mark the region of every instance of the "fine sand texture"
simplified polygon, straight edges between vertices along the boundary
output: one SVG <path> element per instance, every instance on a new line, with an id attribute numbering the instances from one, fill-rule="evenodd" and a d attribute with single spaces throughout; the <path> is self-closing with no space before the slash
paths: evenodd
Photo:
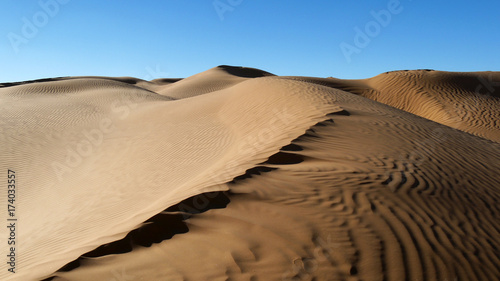
<path id="1" fill-rule="evenodd" d="M 357 80 L 345 80 L 333 78 L 325 79 L 320 78 L 290 77 L 286 78 L 320 84 L 357 94 L 428 119 L 493 141 L 500 142 L 500 123 L 498 119 L 498 111 L 500 107 L 500 72 L 453 73 L 449 72 L 426 70 L 418 70 L 416 71 L 398 71 L 388 72 L 369 79 Z"/>
<path id="2" fill-rule="evenodd" d="M 9 273 L 5 257 L 0 268 L 0 280 L 395 280 L 500 280 L 500 112 L 500 72 L 455 73 L 425 70 L 389 72 L 369 79 L 355 80 L 306 77 L 282 77 L 257 69 L 227 66 L 220 66 L 184 79 L 160 79 L 148 81 L 127 77 L 70 77 L 0 84 L 1 169 L 5 172 L 0 191 L 6 208 L 8 196 L 7 170 L 16 171 L 16 274 Z M 0 255 L 8 255 L 8 228 L 2 226 L 0 233 Z M 7 222 L 8 212 L 1 211 L 0 220 Z"/>

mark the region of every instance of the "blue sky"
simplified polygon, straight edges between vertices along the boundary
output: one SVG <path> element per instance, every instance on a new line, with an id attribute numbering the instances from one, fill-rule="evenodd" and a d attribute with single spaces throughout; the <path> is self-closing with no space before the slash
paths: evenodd
<path id="1" fill-rule="evenodd" d="M 0 82 L 17 81 L 49 77 L 82 75 L 131 76 L 146 79 L 165 77 L 186 77 L 222 64 L 256 67 L 280 75 L 294 75 L 347 78 L 367 78 L 389 70 L 427 68 L 452 71 L 500 70 L 500 1 L 422 1 L 416 0 L 300 1 L 228 0 L 190 1 L 186 0 L 142 1 L 47 0 L 35 1 L 27 0 L 21 1 L 5 0 L 0 3 Z"/>

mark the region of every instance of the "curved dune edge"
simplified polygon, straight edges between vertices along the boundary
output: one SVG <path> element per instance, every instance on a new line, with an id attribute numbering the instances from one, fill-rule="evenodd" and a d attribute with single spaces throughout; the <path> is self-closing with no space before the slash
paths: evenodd
<path id="1" fill-rule="evenodd" d="M 329 115 L 329 119 L 318 123 L 280 150 L 293 157 L 271 158 L 259 165 L 262 172 L 236 179 L 228 184 L 230 204 L 220 209 L 213 209 L 191 216 L 187 223 L 188 231 L 147 247 L 136 246 L 129 253 L 82 259 L 80 267 L 68 272 L 58 272 L 53 280 L 91 280 L 95 278 L 133 280 L 143 278 L 147 280 L 422 280 L 498 280 L 500 259 L 500 225 L 498 221 L 500 192 L 498 188 L 500 161 L 500 145 L 351 94 L 336 91 L 330 93 L 344 111 Z"/>
<path id="2" fill-rule="evenodd" d="M 400 280 L 411 278 L 430 280 L 468 276 L 463 280 L 491 280 L 498 275 L 498 209 L 495 204 L 499 199 L 498 188 L 499 149 L 497 145 L 364 98 L 306 81 L 292 81 L 258 71 L 222 66 L 184 80 L 147 82 L 132 78 L 72 78 L 0 88 L 0 103 L 10 105 L 0 115 L 1 129 L 16 130 L 16 134 L 2 134 L 2 155 L 9 155 L 2 165 L 23 175 L 24 192 L 18 203 L 23 220 L 23 268 L 14 280 L 33 280 L 46 277 L 68 262 L 101 245 L 118 240 L 167 207 L 200 193 L 230 190 L 230 203 L 224 208 L 195 215 L 188 221 L 189 231 L 147 248 L 137 247 L 130 253 L 85 259 L 80 267 L 67 273 L 57 272 L 55 280 L 111 280 L 121 274 L 156 280 L 251 278 L 274 280 L 315 277 L 322 281 L 332 275 L 339 280 L 359 277 L 365 280 Z M 59 179 L 53 169 L 54 163 L 63 164 L 69 148 L 74 150 L 96 128 L 102 131 L 103 139 L 95 144 L 87 138 L 92 152 L 80 156 L 82 161 Z M 272 171 L 250 178 L 238 177 L 258 164 Z M 291 162 L 283 161 L 283 156 L 267 159 L 281 148 L 294 155 Z M 108 132 L 102 128 L 102 120 L 110 121 L 115 129 Z"/>
<path id="3" fill-rule="evenodd" d="M 284 77 L 282 78 L 314 83 L 347 91 L 394 107 L 414 114 L 447 126 L 464 131 L 477 136 L 500 143 L 500 124 L 497 117 L 500 104 L 500 72 L 450 72 L 427 70 L 414 70 L 412 71 L 398 71 L 388 72 L 369 79 L 355 80 L 347 80 L 332 78 L 294 77 Z"/>
<path id="4" fill-rule="evenodd" d="M 273 78 L 248 78 L 228 86 L 223 90 L 177 100 L 118 81 L 92 78 L 79 78 L 6 87 L 0 90 L 1 102 L 10 106 L 1 112 L 2 129 L 15 133 L 2 135 L 2 155 L 8 155 L 1 163 L 2 169 L 16 170 L 23 188 L 17 202 L 20 228 L 17 239 L 24 242 L 19 247 L 19 268 L 15 276 L 0 272 L 0 280 L 34 280 L 46 276 L 80 255 L 106 243 L 120 239 L 143 222 L 173 204 L 200 193 L 226 189 L 225 183 L 262 161 L 317 122 L 324 119 L 327 113 L 342 110 L 329 99 L 327 94 L 298 82 L 277 81 Z M 2 188 L 2 196 L 6 194 L 6 188 Z M 201 84 L 199 94 L 205 90 Z M 222 76 L 231 74 L 220 72 Z"/>

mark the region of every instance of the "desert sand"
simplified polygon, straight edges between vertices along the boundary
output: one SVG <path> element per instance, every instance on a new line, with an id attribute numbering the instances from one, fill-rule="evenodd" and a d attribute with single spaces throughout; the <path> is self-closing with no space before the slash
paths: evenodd
<path id="1" fill-rule="evenodd" d="M 1 168 L 4 174 L 0 190 L 3 206 L 0 218 L 7 226 L 7 170 L 15 171 L 16 260 L 14 273 L 8 272 L 9 230 L 5 226 L 0 228 L 1 280 L 404 280 L 500 280 L 500 103 L 500 72 L 459 73 L 425 70 L 395 71 L 367 79 L 351 80 L 328 78 L 278 76 L 253 68 L 220 66 L 184 79 L 160 79 L 149 81 L 128 77 L 68 77 L 0 84 Z"/>

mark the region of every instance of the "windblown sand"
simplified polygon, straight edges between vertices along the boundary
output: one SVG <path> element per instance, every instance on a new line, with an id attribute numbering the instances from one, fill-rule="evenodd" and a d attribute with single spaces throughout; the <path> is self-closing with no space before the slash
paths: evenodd
<path id="1" fill-rule="evenodd" d="M 371 280 L 500 280 L 500 72 L 454 73 L 422 70 L 390 72 L 365 80 L 344 80 L 332 78 L 282 77 L 252 68 L 220 66 L 187 78 L 146 81 L 133 78 L 73 77 L 0 84 L 1 169 L 5 175 L 1 181 L 2 221 L 7 222 L 7 169 L 16 172 L 17 257 L 15 274 L 8 272 L 6 262 L 8 229 L 1 227 L 0 240 L 2 261 L 0 280 Z"/>

